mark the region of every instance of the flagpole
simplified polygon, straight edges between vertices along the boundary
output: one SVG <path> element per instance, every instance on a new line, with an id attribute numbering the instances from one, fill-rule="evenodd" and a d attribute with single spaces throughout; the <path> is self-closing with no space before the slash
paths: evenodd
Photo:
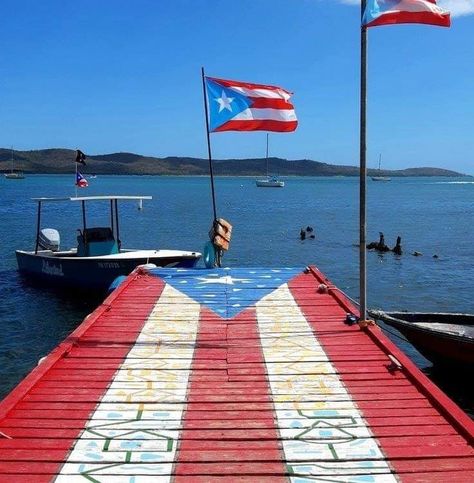
<path id="1" fill-rule="evenodd" d="M 78 195 L 77 188 L 77 172 L 78 174 L 77 162 L 75 162 L 75 195 L 76 199 Z"/>
<path id="2" fill-rule="evenodd" d="M 367 170 L 366 163 L 367 141 L 366 121 L 367 105 L 367 31 L 366 26 L 361 26 L 361 50 L 360 83 L 360 171 L 359 230 L 360 234 L 359 249 L 360 306 L 360 320 L 364 322 L 367 318 L 367 280 L 366 257 L 366 180 Z M 366 7 L 366 0 L 361 0 L 361 18 L 362 20 Z"/>
<path id="3" fill-rule="evenodd" d="M 208 108 L 206 96 L 206 92 L 205 77 L 204 69 L 202 66 L 201 70 L 202 74 L 203 94 L 206 125 L 207 141 L 208 149 L 209 169 L 210 173 L 211 187 L 212 199 L 213 207 L 214 221 L 217 220 L 216 202 L 215 195 L 214 181 L 212 161 L 212 157 L 210 139 L 209 123 L 208 112 Z"/>

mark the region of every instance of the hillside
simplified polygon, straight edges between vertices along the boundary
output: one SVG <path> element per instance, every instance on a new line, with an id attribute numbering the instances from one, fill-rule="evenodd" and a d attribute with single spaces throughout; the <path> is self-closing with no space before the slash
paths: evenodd
<path id="1" fill-rule="evenodd" d="M 109 174 L 164 175 L 209 175 L 208 159 L 204 159 L 184 157 L 170 157 L 162 158 L 148 157 L 130 153 L 116 153 L 101 155 L 88 155 L 85 167 L 81 167 L 84 173 Z M 46 149 L 30 151 L 14 151 L 14 167 L 27 173 L 48 173 L 55 174 L 72 172 L 74 168 L 75 151 L 66 149 Z M 279 158 L 269 158 L 270 171 L 283 176 L 358 176 L 360 169 L 356 166 L 334 165 L 306 159 L 298 160 L 287 160 Z M 265 159 L 230 159 L 213 161 L 215 175 L 240 176 L 261 176 L 265 171 Z M 393 177 L 420 176 L 445 176 L 456 177 L 465 175 L 449 170 L 426 167 L 421 167 L 401 170 L 382 170 L 381 174 Z M 0 148 L 0 172 L 9 171 L 11 166 L 11 150 Z M 374 169 L 368 169 L 368 175 L 380 174 Z"/>

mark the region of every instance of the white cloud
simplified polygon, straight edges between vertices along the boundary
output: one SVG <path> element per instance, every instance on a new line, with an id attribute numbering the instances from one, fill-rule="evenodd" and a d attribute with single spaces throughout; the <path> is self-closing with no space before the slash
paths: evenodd
<path id="1" fill-rule="evenodd" d="M 451 17 L 456 17 L 474 14 L 474 0 L 438 0 L 437 3 L 439 6 L 451 12 Z M 349 5 L 360 5 L 360 0 L 336 0 L 341 3 Z"/>
<path id="2" fill-rule="evenodd" d="M 440 6 L 451 12 L 452 17 L 474 14 L 474 0 L 440 0 L 436 3 Z"/>

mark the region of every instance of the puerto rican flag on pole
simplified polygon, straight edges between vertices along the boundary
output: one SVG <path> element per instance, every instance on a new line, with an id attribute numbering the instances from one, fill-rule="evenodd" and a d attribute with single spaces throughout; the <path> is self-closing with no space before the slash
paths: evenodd
<path id="1" fill-rule="evenodd" d="M 289 102 L 292 93 L 280 87 L 206 77 L 205 78 L 209 109 L 210 125 L 210 132 L 233 131 L 258 131 L 291 132 L 295 130 L 298 124 L 293 105 Z"/>
<path id="2" fill-rule="evenodd" d="M 88 186 L 88 182 L 86 179 L 80 172 L 76 171 L 76 186 L 83 188 Z"/>
<path id="3" fill-rule="evenodd" d="M 369 27 L 394 24 L 411 23 L 434 25 L 448 27 L 450 26 L 450 13 L 437 6 L 435 0 L 367 0 L 367 3 L 362 22 L 362 26 Z"/>

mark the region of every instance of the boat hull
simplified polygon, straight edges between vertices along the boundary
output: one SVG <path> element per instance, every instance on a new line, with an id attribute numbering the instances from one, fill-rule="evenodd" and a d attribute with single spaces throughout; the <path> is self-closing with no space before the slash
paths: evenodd
<path id="1" fill-rule="evenodd" d="M 256 180 L 256 186 L 259 187 L 280 187 L 280 188 L 284 187 L 284 181 L 280 181 L 262 180 Z"/>
<path id="2" fill-rule="evenodd" d="M 160 267 L 183 267 L 190 268 L 195 266 L 201 255 L 193 252 L 179 252 L 163 254 L 158 251 L 154 251 L 146 256 L 141 256 L 139 251 L 137 256 L 133 256 L 133 251 L 125 257 L 84 257 L 55 255 L 51 252 L 35 252 L 16 251 L 18 267 L 21 274 L 40 282 L 55 286 L 79 288 L 83 290 L 107 290 L 110 285 L 118 276 L 127 275 L 137 266 L 150 263 Z"/>
<path id="3" fill-rule="evenodd" d="M 474 330 L 474 316 L 463 314 L 430 314 L 416 313 L 412 314 L 396 313 L 385 313 L 381 312 L 373 315 L 388 325 L 393 327 L 403 334 L 412 345 L 425 357 L 437 366 L 460 366 L 464 369 L 474 370 L 474 338 L 471 334 Z"/>
<path id="4" fill-rule="evenodd" d="M 7 179 L 24 179 L 24 175 L 23 174 L 15 173 L 7 173 L 3 176 Z"/>

